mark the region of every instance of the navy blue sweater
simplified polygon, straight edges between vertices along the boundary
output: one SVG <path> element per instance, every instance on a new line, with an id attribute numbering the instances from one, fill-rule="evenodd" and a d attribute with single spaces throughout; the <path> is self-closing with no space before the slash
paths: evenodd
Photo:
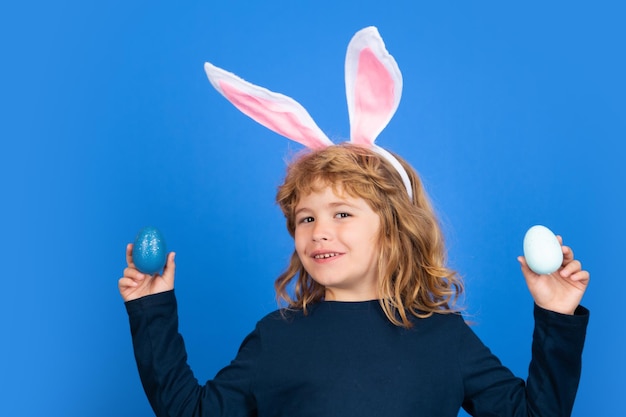
<path id="1" fill-rule="evenodd" d="M 589 312 L 580 306 L 574 316 L 562 315 L 535 307 L 535 327 L 529 376 L 526 382 L 514 376 L 482 343 L 458 314 L 437 314 L 425 319 L 414 318 L 410 329 L 395 326 L 388 320 L 377 301 L 357 302 L 321 302 L 314 305 L 306 316 L 300 312 L 272 313 L 259 321 L 255 329 L 243 342 L 235 359 L 203 386 L 199 385 L 188 365 L 183 339 L 178 332 L 177 306 L 174 291 L 169 291 L 126 303 L 137 364 L 144 389 L 157 416 L 325 416 L 456 417 L 461 407 L 473 416 L 570 416 L 580 377 L 582 351 Z"/>

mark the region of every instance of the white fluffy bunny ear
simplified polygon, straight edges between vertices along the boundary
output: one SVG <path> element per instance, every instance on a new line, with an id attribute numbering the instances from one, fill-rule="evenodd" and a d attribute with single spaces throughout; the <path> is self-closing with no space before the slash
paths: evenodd
<path id="1" fill-rule="evenodd" d="M 320 129 L 309 114 L 298 102 L 287 96 L 273 92 L 250 83 L 229 72 L 215 66 L 207 62 L 204 67 L 210 82 L 221 94 L 243 113 L 267 128 L 294 141 L 298 142 L 311 149 L 318 149 L 333 145 L 332 141 Z"/>
<path id="2" fill-rule="evenodd" d="M 380 133 L 387 125 L 396 111 L 400 101 L 402 90 L 402 76 L 395 60 L 387 51 L 378 30 L 374 27 L 368 27 L 361 30 L 354 35 L 348 47 L 345 64 L 346 90 L 351 134 L 351 142 L 364 145 L 372 145 Z"/>

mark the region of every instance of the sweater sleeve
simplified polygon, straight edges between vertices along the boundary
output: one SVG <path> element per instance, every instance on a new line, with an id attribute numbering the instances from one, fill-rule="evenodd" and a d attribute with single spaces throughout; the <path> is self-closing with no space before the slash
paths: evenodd
<path id="1" fill-rule="evenodd" d="M 176 299 L 173 290 L 127 302 L 126 307 L 129 317 L 135 357 L 143 387 L 156 416 L 160 417 L 189 416 L 255 416 L 254 398 L 250 391 L 253 378 L 255 358 L 261 348 L 257 331 L 250 334 L 243 342 L 236 357 L 229 366 L 221 370 L 214 380 L 208 381 L 205 386 L 200 386 L 187 363 L 187 356 L 182 336 L 178 333 L 178 320 Z"/>
<path id="2" fill-rule="evenodd" d="M 532 357 L 526 382 L 516 377 L 506 368 L 499 361 L 469 328 L 463 334 L 460 341 L 461 350 L 460 365 L 464 381 L 465 397 L 463 408 L 472 416 L 551 417 L 563 417 L 571 415 L 581 373 L 581 360 L 589 314 L 588 310 L 583 307 L 577 309 L 575 315 L 569 316 L 545 310 L 535 305 L 534 311 L 535 323 L 532 347 Z"/>

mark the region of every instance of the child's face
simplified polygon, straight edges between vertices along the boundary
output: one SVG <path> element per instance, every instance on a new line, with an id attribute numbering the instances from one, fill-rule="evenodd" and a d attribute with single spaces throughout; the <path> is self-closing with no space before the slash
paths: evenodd
<path id="1" fill-rule="evenodd" d="M 296 251 L 304 267 L 311 277 L 326 289 L 325 299 L 341 301 L 361 301 L 377 299 L 377 269 L 378 247 L 377 243 L 380 221 L 378 214 L 373 211 L 366 201 L 361 198 L 354 198 L 338 190 L 338 195 L 328 186 L 301 198 L 295 210 L 295 241 Z"/>

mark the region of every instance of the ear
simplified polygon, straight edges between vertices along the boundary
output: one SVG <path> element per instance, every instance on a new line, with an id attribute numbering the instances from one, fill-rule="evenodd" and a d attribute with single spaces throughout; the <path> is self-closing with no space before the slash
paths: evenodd
<path id="1" fill-rule="evenodd" d="M 230 73 L 207 62 L 204 66 L 205 71 L 213 87 L 242 112 L 262 125 L 275 132 L 312 149 L 320 149 L 333 144 L 316 124 L 306 110 L 297 102 L 291 98 L 268 90 L 250 83 Z"/>
<path id="2" fill-rule="evenodd" d="M 352 142 L 364 145 L 372 145 L 379 134 L 387 125 L 396 111 L 401 97 L 402 87 L 402 76 L 395 60 L 387 51 L 376 27 L 368 27 L 356 33 L 350 42 L 348 47 L 345 64 L 346 90 Z"/>

